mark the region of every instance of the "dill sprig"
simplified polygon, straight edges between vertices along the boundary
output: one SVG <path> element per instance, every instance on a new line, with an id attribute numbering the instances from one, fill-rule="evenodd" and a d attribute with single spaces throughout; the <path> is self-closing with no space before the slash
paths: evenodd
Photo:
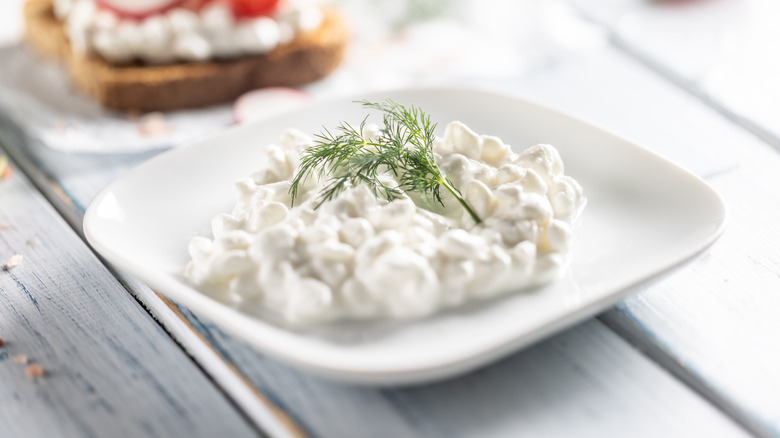
<path id="1" fill-rule="evenodd" d="M 443 206 L 442 187 L 453 195 L 477 224 L 482 221 L 465 200 L 460 192 L 444 174 L 435 161 L 432 149 L 436 124 L 420 109 L 413 106 L 407 107 L 388 99 L 378 103 L 361 101 L 362 106 L 383 112 L 383 125 L 380 130 L 379 138 L 373 141 L 363 134 L 367 117 L 356 128 L 345 122 L 339 124 L 335 133 L 326 128 L 315 136 L 315 143 L 303 153 L 300 166 L 291 184 L 290 193 L 293 204 L 298 194 L 299 186 L 303 180 L 313 175 L 320 180 L 328 178 L 317 207 L 330 200 L 349 187 L 362 183 L 366 184 L 375 195 L 391 201 L 401 196 L 403 192 L 419 192 L 425 202 L 436 202 Z M 381 176 L 388 173 L 392 174 L 397 185 Z"/>

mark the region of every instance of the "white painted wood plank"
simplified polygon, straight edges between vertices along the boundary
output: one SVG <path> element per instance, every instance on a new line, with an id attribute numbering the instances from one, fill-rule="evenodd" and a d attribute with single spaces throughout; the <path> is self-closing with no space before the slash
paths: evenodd
<path id="1" fill-rule="evenodd" d="M 749 419 L 751 428 L 766 436 L 780 436 L 780 334 L 780 230 L 777 220 L 780 215 L 780 198 L 776 195 L 780 183 L 780 157 L 773 155 L 743 161 L 738 170 L 708 178 L 709 182 L 720 191 L 730 205 L 731 218 L 729 227 L 719 243 L 700 261 L 669 279 L 626 300 L 606 317 L 612 326 L 624 329 L 635 338 L 649 338 L 654 343 L 646 346 L 653 356 L 671 354 L 688 369 L 677 374 L 695 373 L 697 378 L 686 378 L 703 393 L 719 399 L 717 403 L 739 417 Z"/>
<path id="2" fill-rule="evenodd" d="M 20 171 L 10 179 L 0 182 L 0 261 L 3 265 L 15 253 L 25 257 L 20 265 L 0 272 L 0 334 L 7 343 L 0 352 L 0 419 L 3 437 L 202 436 L 257 436 L 257 432 L 181 349 L 125 290 L 31 185 Z M 44 368 L 46 375 L 37 381 L 25 378 L 25 367 L 11 360 L 21 353 Z"/>
<path id="3" fill-rule="evenodd" d="M 81 219 L 86 204 L 106 183 L 131 167 L 150 157 L 146 154 L 122 155 L 72 155 L 50 150 L 38 141 L 27 137 L 0 114 L 0 143 L 13 150 L 22 165 L 74 229 L 81 233 Z M 146 309 L 187 351 L 219 386 L 240 408 L 252 423 L 264 432 L 274 437 L 302 436 L 303 434 L 295 423 L 254 388 L 230 362 L 226 362 L 202 337 L 209 333 L 200 333 L 192 329 L 189 322 L 172 309 L 170 302 L 161 299 L 156 293 L 134 278 L 120 273 L 115 273 L 128 290 Z M 60 185 L 51 175 L 56 175 L 66 184 Z M 79 184 L 70 184 L 77 180 Z"/>
<path id="4" fill-rule="evenodd" d="M 646 288 L 604 316 L 604 320 L 728 411 L 763 436 L 780 436 L 780 342 L 776 334 L 780 332 L 780 230 L 777 224 L 780 208 L 777 189 L 780 185 L 780 155 L 771 147 L 709 107 L 696 97 L 679 91 L 676 85 L 649 71 L 638 62 L 613 49 L 562 58 L 556 67 L 525 78 L 513 86 L 516 92 L 535 97 L 625 135 L 685 166 L 709 181 L 724 195 L 731 212 L 731 221 L 724 236 L 706 258 L 694 262 L 667 280 Z"/>
<path id="5" fill-rule="evenodd" d="M 742 436 L 744 432 L 688 388 L 682 385 L 595 320 L 590 321 L 487 368 L 460 378 L 434 384 L 414 387 L 378 389 L 338 384 L 295 371 L 244 346 L 238 341 L 212 328 L 206 327 L 215 342 L 266 394 L 295 415 L 299 423 L 318 436 L 359 437 L 391 437 L 408 436 L 431 437 L 587 437 L 634 436 L 639 437 Z"/>
<path id="6" fill-rule="evenodd" d="M 700 175 L 710 175 L 734 168 L 739 162 L 743 153 L 741 144 L 747 141 L 755 145 L 760 143 L 742 128 L 726 120 L 695 97 L 688 94 L 615 49 L 606 46 L 575 53 L 557 59 L 552 66 L 529 73 L 521 79 L 491 84 L 490 88 L 512 93 L 535 100 L 593 123 L 652 150 Z"/>
<path id="7" fill-rule="evenodd" d="M 780 147 L 780 123 L 776 115 L 780 109 L 780 65 L 777 61 L 775 43 L 780 36 L 777 22 L 780 18 L 780 4 L 773 0 L 712 1 L 692 2 L 687 5 L 672 5 L 640 0 L 570 0 L 586 18 L 605 26 L 616 44 L 700 97 L 747 128 L 759 134 L 776 147 Z"/>
<path id="8" fill-rule="evenodd" d="M 182 314 L 174 303 L 161 297 L 137 279 L 120 272 L 116 275 L 145 307 L 150 314 L 165 327 L 166 331 L 193 357 L 209 376 L 235 403 L 252 422 L 267 435 L 277 438 L 287 438 L 302 437 L 307 435 L 295 421 L 255 387 L 232 362 L 227 361 L 223 355 L 210 341 L 211 333 L 206 330 L 196 330 L 192 324 L 198 322 L 194 317 L 188 318 Z"/>

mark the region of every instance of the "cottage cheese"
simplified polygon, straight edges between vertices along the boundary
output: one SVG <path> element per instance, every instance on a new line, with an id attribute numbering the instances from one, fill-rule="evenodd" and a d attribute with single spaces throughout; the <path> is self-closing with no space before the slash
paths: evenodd
<path id="1" fill-rule="evenodd" d="M 201 61 L 267 53 L 282 44 L 290 42 L 297 34 L 316 29 L 323 23 L 322 9 L 315 3 L 304 0 L 286 1 L 281 9 L 272 17 L 262 17 L 239 20 L 235 18 L 229 5 L 223 1 L 210 2 L 198 12 L 182 8 L 174 8 L 165 13 L 151 16 L 143 20 L 121 19 L 111 11 L 98 9 L 93 0 L 56 0 L 54 10 L 57 17 L 65 23 L 66 33 L 74 50 L 81 54 L 96 53 L 112 64 L 125 63 L 138 59 L 151 64 L 161 64 L 184 61 Z"/>
<path id="2" fill-rule="evenodd" d="M 258 301 L 295 323 L 304 324 L 344 318 L 417 317 L 431 314 L 439 309 L 551 281 L 565 265 L 570 251 L 572 228 L 586 202 L 580 185 L 565 173 L 558 151 L 550 145 L 535 145 L 517 155 L 500 138 L 477 134 L 457 120 L 447 126 L 443 138 L 437 138 L 433 146 L 437 163 L 483 221 L 478 225 L 452 197 L 444 197 L 445 207 L 426 205 L 415 193 L 390 202 L 378 198 L 364 185 L 353 186 L 316 209 L 322 185 L 310 177 L 303 184 L 292 209 L 289 189 L 304 149 L 312 144 L 312 138 L 292 129 L 284 134 L 279 145 L 269 146 L 267 160 L 259 172 L 236 183 L 237 202 L 231 214 L 220 214 L 212 220 L 213 238 L 193 237 L 188 248 L 191 259 L 184 274 L 190 280 L 236 302 Z M 375 135 L 377 127 L 367 126 L 363 135 Z"/>

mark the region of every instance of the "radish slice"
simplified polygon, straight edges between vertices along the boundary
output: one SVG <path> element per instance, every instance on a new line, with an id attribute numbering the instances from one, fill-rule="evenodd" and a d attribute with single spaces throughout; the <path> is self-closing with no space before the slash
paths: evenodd
<path id="1" fill-rule="evenodd" d="M 114 12 L 120 17 L 140 20 L 152 15 L 160 14 L 166 11 L 182 4 L 184 0 L 95 0 L 98 8 L 109 10 Z"/>
<path id="2" fill-rule="evenodd" d="M 251 91 L 244 94 L 237 99 L 233 106 L 233 115 L 236 122 L 240 124 L 264 119 L 274 115 L 290 111 L 308 105 L 312 100 L 312 96 L 305 92 L 294 88 L 280 87 L 273 87 Z"/>
<path id="3" fill-rule="evenodd" d="M 281 0 L 231 0 L 234 13 L 240 17 L 256 17 L 270 15 L 276 10 Z"/>

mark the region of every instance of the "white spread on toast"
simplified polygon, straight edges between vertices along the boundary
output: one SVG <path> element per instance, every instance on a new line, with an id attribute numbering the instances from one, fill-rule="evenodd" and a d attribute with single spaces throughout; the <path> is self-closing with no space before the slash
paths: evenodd
<path id="1" fill-rule="evenodd" d="M 111 11 L 99 9 L 93 0 L 55 0 L 55 15 L 65 23 L 66 34 L 75 52 L 84 54 L 96 53 L 110 63 L 116 64 L 129 62 L 138 59 L 151 64 L 162 64 L 186 61 L 204 61 L 212 59 L 223 59 L 265 53 L 294 39 L 299 33 L 316 29 L 322 24 L 323 14 L 320 5 L 308 0 L 287 0 L 274 15 L 239 19 L 235 17 L 229 5 L 223 1 L 210 1 L 198 12 L 182 8 L 176 8 L 138 20 L 121 18 Z"/>
<path id="2" fill-rule="evenodd" d="M 287 130 L 278 145 L 268 146 L 266 160 L 260 171 L 236 183 L 237 203 L 230 214 L 220 214 L 212 220 L 212 237 L 193 237 L 188 248 L 191 258 L 184 275 L 193 283 L 235 302 L 259 302 L 298 325 L 345 318 L 416 317 L 431 314 L 439 309 L 548 282 L 560 274 L 569 257 L 572 228 L 586 202 L 580 185 L 565 173 L 559 152 L 550 145 L 535 145 L 518 154 L 497 137 L 477 134 L 457 120 L 447 125 L 443 138 L 437 137 L 433 144 L 434 160 L 483 220 L 479 224 L 450 196 L 444 195 L 444 205 L 428 205 L 412 192 L 392 201 L 378 198 L 367 186 L 359 183 L 318 206 L 324 183 L 309 177 L 300 184 L 295 204 L 291 209 L 290 187 L 303 153 L 314 140 L 297 130 Z M 378 130 L 374 124 L 363 128 L 364 137 L 371 138 Z"/>

